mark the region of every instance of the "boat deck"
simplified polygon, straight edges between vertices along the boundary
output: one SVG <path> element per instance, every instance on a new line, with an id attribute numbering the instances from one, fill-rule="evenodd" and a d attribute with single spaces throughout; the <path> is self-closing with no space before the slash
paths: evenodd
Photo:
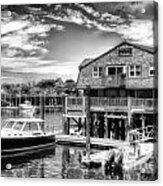
<path id="1" fill-rule="evenodd" d="M 116 140 L 103 138 L 90 138 L 91 143 L 91 147 L 95 148 L 104 149 L 117 148 L 127 146 L 129 146 L 129 142 L 124 141 L 120 140 Z M 56 144 L 65 145 L 80 146 L 85 147 L 86 145 L 86 138 L 85 136 L 73 135 L 65 135 L 57 134 L 55 137 Z"/>

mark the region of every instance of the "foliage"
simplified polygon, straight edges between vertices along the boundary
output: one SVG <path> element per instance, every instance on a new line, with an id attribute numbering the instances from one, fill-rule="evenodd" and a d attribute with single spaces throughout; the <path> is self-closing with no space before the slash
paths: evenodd
<path id="1" fill-rule="evenodd" d="M 74 93 L 76 90 L 76 83 L 74 80 L 70 79 L 67 79 L 64 83 L 63 80 L 60 78 L 56 78 L 58 79 L 44 79 L 36 83 L 20 84 L 14 84 L 4 83 L 1 87 L 1 92 L 3 93 L 15 95 L 22 94 L 33 95 L 42 93 L 49 94 L 54 94 L 61 95 L 66 93 L 67 94 Z"/>

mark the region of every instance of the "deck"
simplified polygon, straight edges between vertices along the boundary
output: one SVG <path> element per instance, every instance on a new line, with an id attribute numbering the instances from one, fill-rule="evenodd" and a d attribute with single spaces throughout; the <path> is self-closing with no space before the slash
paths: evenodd
<path id="1" fill-rule="evenodd" d="M 127 97 L 129 98 L 116 98 L 98 97 L 91 97 L 90 100 L 90 111 L 93 112 L 103 112 L 126 113 L 130 110 L 134 112 L 147 113 L 152 113 L 157 112 L 157 108 L 158 102 L 157 104 L 157 99 L 152 99 L 154 98 L 149 99 L 133 98 Z M 65 114 L 67 117 L 70 116 L 84 116 L 86 115 L 85 110 L 86 110 L 86 106 L 87 98 L 85 97 L 66 97 L 65 102 Z"/>
<path id="2" fill-rule="evenodd" d="M 129 142 L 124 141 L 120 140 L 116 140 L 103 138 L 90 138 L 91 143 L 91 147 L 94 148 L 104 149 L 117 148 L 127 146 L 129 146 Z M 55 136 L 56 144 L 64 145 L 77 146 L 85 147 L 86 145 L 86 138 L 85 136 L 71 135 L 63 135 L 59 134 Z"/>

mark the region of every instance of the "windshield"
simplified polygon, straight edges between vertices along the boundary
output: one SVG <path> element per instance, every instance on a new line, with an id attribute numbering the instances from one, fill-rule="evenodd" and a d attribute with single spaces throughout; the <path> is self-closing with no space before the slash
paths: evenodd
<path id="1" fill-rule="evenodd" d="M 21 130 L 23 125 L 23 122 L 19 121 L 21 122 L 17 122 L 13 129 L 16 130 Z"/>
<path id="2" fill-rule="evenodd" d="M 37 131 L 38 129 L 38 124 L 35 122 L 27 122 L 23 130 L 24 131 Z"/>
<path id="3" fill-rule="evenodd" d="M 8 129 L 12 128 L 15 122 L 13 121 L 8 121 L 6 125 L 5 124 L 5 128 L 9 128 Z"/>

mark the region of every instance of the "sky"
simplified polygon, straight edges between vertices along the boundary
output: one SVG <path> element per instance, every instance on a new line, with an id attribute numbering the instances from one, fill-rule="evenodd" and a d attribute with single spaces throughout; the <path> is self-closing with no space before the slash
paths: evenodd
<path id="1" fill-rule="evenodd" d="M 77 80 L 78 71 L 78 67 L 85 58 L 94 58 L 100 55 L 124 40 L 148 46 L 153 46 L 153 28 L 157 28 L 157 19 L 153 10 L 153 2 L 147 1 L 142 2 L 91 3 L 56 4 L 18 5 L 3 5 L 1 8 L 1 80 L 2 82 L 18 83 L 34 81 L 38 81 L 42 79 L 49 79 L 61 77 L 63 80 L 70 79 Z"/>

